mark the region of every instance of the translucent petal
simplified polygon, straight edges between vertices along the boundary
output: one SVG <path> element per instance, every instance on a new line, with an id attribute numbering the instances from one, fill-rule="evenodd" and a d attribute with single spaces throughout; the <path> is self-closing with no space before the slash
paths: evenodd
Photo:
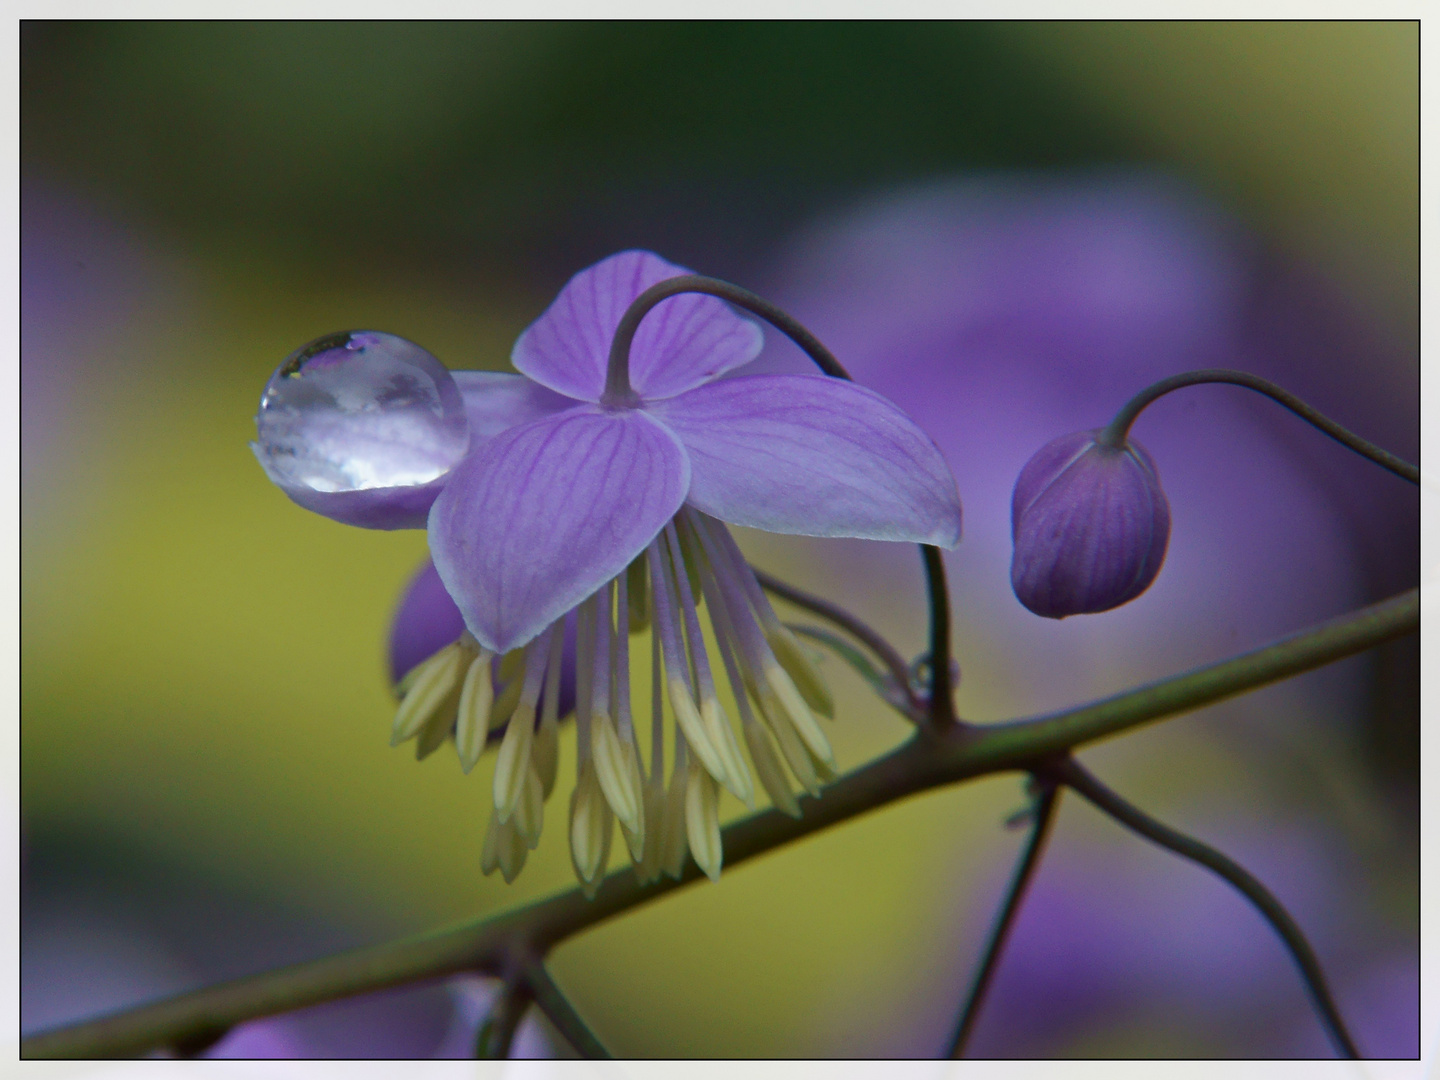
<path id="1" fill-rule="evenodd" d="M 610 257 L 573 276 L 544 314 L 522 333 L 511 355 L 515 367 L 542 385 L 574 399 L 596 402 L 604 389 L 609 350 L 620 319 L 633 300 L 652 284 L 691 272 L 644 251 L 626 251 Z M 760 326 L 740 316 L 715 297 L 685 293 L 661 302 L 641 321 L 630 352 L 630 383 L 641 398 L 656 399 L 677 395 L 755 358 L 764 342 Z"/>
<path id="2" fill-rule="evenodd" d="M 581 406 L 503 433 L 458 466 L 430 514 L 429 541 L 436 568 L 474 636 L 484 646 L 500 653 L 522 645 L 626 568 L 679 508 L 689 487 L 689 464 L 682 447 L 666 429 L 638 411 L 607 411 L 591 406 Z"/>

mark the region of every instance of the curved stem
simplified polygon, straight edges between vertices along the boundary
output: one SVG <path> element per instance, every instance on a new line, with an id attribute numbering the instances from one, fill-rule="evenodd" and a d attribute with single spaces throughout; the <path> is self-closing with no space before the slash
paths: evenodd
<path id="1" fill-rule="evenodd" d="M 722 832 L 727 867 L 733 868 L 768 851 L 920 792 L 975 777 L 1014 770 L 1039 771 L 1057 753 L 1164 716 L 1175 715 L 1337 660 L 1416 630 L 1419 624 L 1418 590 L 1411 591 L 1244 654 L 1098 702 L 1056 714 L 1012 722 L 921 733 L 893 751 L 829 784 L 822 799 L 806 799 L 800 820 L 772 809 L 731 823 Z M 364 992 L 465 971 L 500 972 L 516 948 L 527 947 L 539 953 L 575 933 L 704 878 L 691 859 L 680 876 L 641 886 L 627 867 L 607 876 L 591 901 L 577 888 L 490 918 L 244 978 L 22 1039 L 22 1058 L 120 1057 L 179 1043 L 198 1032 L 224 1030 L 243 1021 Z"/>
<path id="2" fill-rule="evenodd" d="M 930 648 L 929 652 L 930 684 L 928 711 L 932 725 L 937 728 L 961 726 L 954 709 L 950 643 L 950 614 L 946 576 L 942 553 L 939 548 L 929 545 L 920 545 L 926 578 L 930 615 Z"/>
<path id="3" fill-rule="evenodd" d="M 489 1014 L 482 1022 L 477 1032 L 474 1057 L 478 1059 L 503 1059 L 508 1058 L 515 1034 L 531 999 L 531 989 L 522 978 L 513 978 L 506 981 L 497 996 Z"/>
<path id="4" fill-rule="evenodd" d="M 985 999 L 1001 954 L 1040 859 L 1053 822 L 1058 802 L 1059 788 L 1054 782 L 1036 778 L 1042 786 L 1033 812 L 1034 820 L 1030 836 L 1017 865 L 970 989 L 948 1052 L 949 1058 L 958 1059 L 963 1056 L 980 1009 Z"/>
<path id="5" fill-rule="evenodd" d="M 1124 446 L 1130 428 L 1141 411 L 1159 397 L 1186 386 L 1210 383 L 1238 385 L 1269 397 L 1343 445 L 1409 482 L 1418 484 L 1420 475 L 1417 467 L 1351 432 L 1278 385 L 1249 373 L 1226 369 L 1203 369 L 1173 376 L 1155 383 L 1132 398 L 1119 412 L 1097 439 L 1101 444 L 1116 447 Z"/>
<path id="6" fill-rule="evenodd" d="M 886 668 L 915 715 L 924 715 L 924 707 L 911 686 L 908 666 L 897 650 L 876 631 L 858 618 L 837 605 L 788 584 L 768 573 L 752 567 L 758 582 L 765 590 L 795 606 L 815 614 L 840 627 L 868 648 Z"/>
<path id="7" fill-rule="evenodd" d="M 700 275 L 684 275 L 660 282 L 644 291 L 632 302 L 623 315 L 612 339 L 607 368 L 606 386 L 601 399 L 605 404 L 632 404 L 636 398 L 629 380 L 629 354 L 634 335 L 645 315 L 662 301 L 679 294 L 691 292 L 711 295 L 727 301 L 768 321 L 798 345 L 826 375 L 853 381 L 842 365 L 811 332 L 781 309 L 753 293 L 730 283 Z"/>
<path id="8" fill-rule="evenodd" d="M 527 968 L 524 976 L 534 996 L 534 1002 L 583 1059 L 610 1059 L 612 1056 L 585 1023 L 553 981 L 542 961 L 537 960 Z"/>
<path id="9" fill-rule="evenodd" d="M 1067 757 L 1047 770 L 1050 776 L 1072 788 L 1112 818 L 1149 840 L 1214 872 L 1250 900 L 1279 936 L 1297 965 L 1327 1033 L 1342 1057 L 1359 1058 L 1360 1054 L 1346 1028 L 1331 995 L 1317 957 L 1299 927 L 1283 906 L 1254 876 L 1224 854 L 1153 819 L 1107 787 L 1072 758 Z"/>

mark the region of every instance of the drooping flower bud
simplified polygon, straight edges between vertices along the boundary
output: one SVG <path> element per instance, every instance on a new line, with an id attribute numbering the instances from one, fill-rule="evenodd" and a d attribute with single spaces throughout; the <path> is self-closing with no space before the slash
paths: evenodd
<path id="1" fill-rule="evenodd" d="M 1028 461 L 1016 482 L 1012 504 L 1013 553 L 1011 579 L 1015 595 L 1032 613 L 1053 618 L 1109 610 L 1135 598 L 1152 584 L 1163 563 L 1170 529 L 1169 508 L 1151 456 L 1133 440 L 1118 448 L 1100 443 L 1100 429 L 1061 436 L 1045 446 Z"/>

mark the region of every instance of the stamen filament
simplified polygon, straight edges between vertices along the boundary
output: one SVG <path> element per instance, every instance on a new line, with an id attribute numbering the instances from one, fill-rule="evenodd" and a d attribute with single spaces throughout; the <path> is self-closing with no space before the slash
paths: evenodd
<path id="1" fill-rule="evenodd" d="M 753 809 L 753 786 L 732 729 L 716 695 L 702 633 L 688 576 L 680 571 L 684 564 L 677 533 L 672 522 L 666 526 L 665 534 L 674 566 L 691 656 L 701 697 L 700 714 L 705 730 L 722 763 L 722 772 L 712 774 L 743 802 Z"/>

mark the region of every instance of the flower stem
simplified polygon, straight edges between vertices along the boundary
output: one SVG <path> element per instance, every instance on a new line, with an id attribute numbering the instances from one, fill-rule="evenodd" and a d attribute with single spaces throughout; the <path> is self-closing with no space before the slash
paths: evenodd
<path id="1" fill-rule="evenodd" d="M 1042 770 L 1053 755 L 1165 716 L 1179 714 L 1366 650 L 1419 628 L 1419 597 L 1416 589 L 1246 653 L 1097 702 L 1055 714 L 1001 724 L 923 731 L 895 750 L 827 785 L 822 799 L 804 798 L 804 815 L 796 820 L 774 809 L 739 819 L 722 831 L 727 868 L 854 817 L 935 787 L 1001 772 Z M 197 1032 L 224 1030 L 240 1022 L 355 994 L 466 971 L 501 972 L 514 949 L 526 947 L 539 954 L 573 934 L 704 878 L 692 859 L 679 877 L 641 886 L 628 868 L 609 874 L 590 901 L 579 888 L 482 920 L 239 979 L 23 1039 L 22 1058 L 118 1057 L 182 1043 Z"/>
<path id="2" fill-rule="evenodd" d="M 768 321 L 798 345 L 826 375 L 850 380 L 850 376 L 839 362 L 812 333 L 781 309 L 753 293 L 730 283 L 700 275 L 684 275 L 660 282 L 641 293 L 625 311 L 612 339 L 607 368 L 606 386 L 601 401 L 610 404 L 624 404 L 633 401 L 634 393 L 629 380 L 629 354 L 633 338 L 643 317 L 662 301 L 676 295 L 691 292 L 711 295 L 727 301 Z"/>
<path id="3" fill-rule="evenodd" d="M 612 1056 L 584 1022 L 569 1001 L 558 988 L 542 962 L 537 960 L 526 969 L 525 976 L 537 1005 L 560 1033 L 583 1059 L 608 1059 Z"/>
<path id="4" fill-rule="evenodd" d="M 932 726 L 938 729 L 958 726 L 962 726 L 956 717 L 954 707 L 950 644 L 950 614 L 946 576 L 942 552 L 937 546 L 920 545 L 925 573 L 930 617 L 930 648 L 929 652 L 930 682 L 928 713 Z"/>
<path id="5" fill-rule="evenodd" d="M 963 1057 L 976 1020 L 989 988 L 1001 954 L 1040 859 L 1053 822 L 1058 803 L 1058 786 L 1053 782 L 1040 780 L 1041 788 L 1033 812 L 1033 823 L 1030 835 L 1014 873 L 975 976 L 947 1055 L 955 1060 Z"/>
<path id="6" fill-rule="evenodd" d="M 1256 907 L 1282 940 L 1298 967 L 1325 1029 L 1341 1056 L 1358 1060 L 1360 1054 L 1347 1030 L 1331 995 L 1317 957 L 1299 927 L 1283 906 L 1254 876 L 1224 854 L 1153 819 L 1107 787 L 1072 758 L 1067 757 L 1049 769 L 1049 775 L 1073 789 L 1105 813 L 1143 837 L 1214 872 L 1246 897 Z"/>
<path id="7" fill-rule="evenodd" d="M 531 987 L 522 979 L 508 979 L 497 995 L 489 1014 L 481 1023 L 477 1033 L 474 1057 L 478 1059 L 504 1059 L 508 1057 L 516 1031 L 531 998 Z"/>
<path id="8" fill-rule="evenodd" d="M 1202 369 L 1176 375 L 1159 381 L 1134 396 L 1116 415 L 1097 440 L 1100 444 L 1116 447 L 1124 446 L 1130 428 L 1142 410 L 1159 397 L 1186 386 L 1210 383 L 1238 385 L 1268 396 L 1341 444 L 1406 480 L 1418 484 L 1419 468 L 1351 432 L 1278 385 L 1250 373 L 1226 369 Z"/>

